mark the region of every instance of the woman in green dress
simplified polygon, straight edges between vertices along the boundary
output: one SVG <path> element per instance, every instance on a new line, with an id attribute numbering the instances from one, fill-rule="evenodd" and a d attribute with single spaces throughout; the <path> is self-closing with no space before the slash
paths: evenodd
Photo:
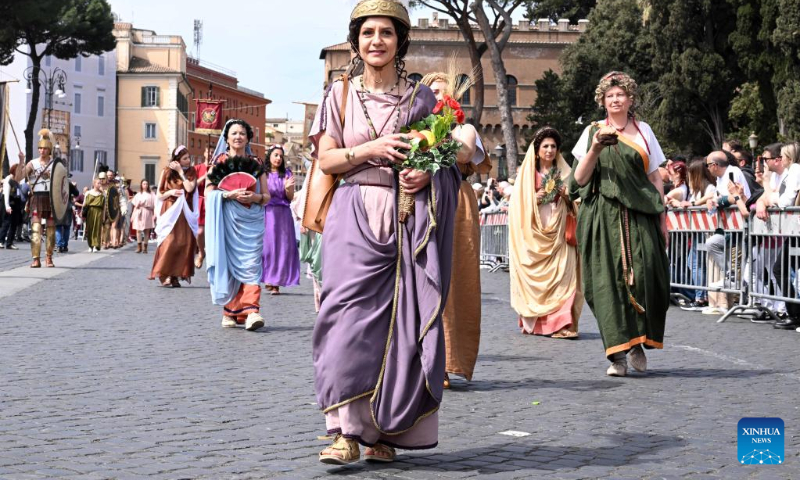
<path id="1" fill-rule="evenodd" d="M 89 245 L 89 252 L 95 252 L 100 251 L 101 239 L 101 233 L 103 222 L 104 195 L 102 191 L 101 181 L 98 177 L 93 180 L 93 188 L 86 192 L 82 211 L 86 219 L 84 235 Z"/>
<path id="2" fill-rule="evenodd" d="M 585 298 L 597 319 L 607 358 L 612 362 L 607 371 L 608 376 L 626 376 L 628 353 L 633 369 L 642 372 L 646 371 L 647 361 L 643 349 L 662 348 L 666 313 L 669 306 L 669 265 L 666 253 L 666 226 L 663 199 L 663 186 L 658 167 L 666 159 L 650 126 L 636 119 L 634 113 L 637 100 L 637 85 L 631 77 L 621 72 L 611 72 L 602 78 L 596 90 L 595 100 L 607 113 L 606 119 L 587 126 L 572 152 L 575 158 L 570 185 L 571 198 L 583 201 L 578 213 L 577 230 L 581 257 Z"/>

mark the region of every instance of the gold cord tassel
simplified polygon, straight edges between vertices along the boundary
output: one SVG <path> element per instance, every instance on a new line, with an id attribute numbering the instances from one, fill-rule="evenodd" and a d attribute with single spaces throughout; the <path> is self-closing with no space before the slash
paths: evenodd
<path id="1" fill-rule="evenodd" d="M 398 205 L 398 218 L 399 222 L 405 224 L 409 216 L 413 214 L 415 209 L 415 195 L 407 193 L 402 185 L 400 187 Z"/>
<path id="2" fill-rule="evenodd" d="M 623 277 L 628 295 L 629 301 L 639 314 L 645 313 L 645 309 L 642 305 L 638 303 L 633 294 L 630 287 L 634 285 L 634 276 L 632 260 L 630 234 L 630 230 L 628 212 L 626 207 L 621 206 L 620 229 L 621 250 L 623 271 Z"/>

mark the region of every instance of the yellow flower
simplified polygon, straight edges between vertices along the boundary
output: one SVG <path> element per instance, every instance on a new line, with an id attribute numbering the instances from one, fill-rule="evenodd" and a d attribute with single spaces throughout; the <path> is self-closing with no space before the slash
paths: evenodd
<path id="1" fill-rule="evenodd" d="M 545 186 L 545 192 L 548 194 L 552 192 L 556 185 L 556 182 L 554 178 L 550 178 L 547 182 Z"/>

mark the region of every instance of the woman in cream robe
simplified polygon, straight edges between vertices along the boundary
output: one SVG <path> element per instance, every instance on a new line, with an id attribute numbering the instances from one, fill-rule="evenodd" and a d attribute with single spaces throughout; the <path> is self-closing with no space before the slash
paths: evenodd
<path id="1" fill-rule="evenodd" d="M 565 238 L 569 215 L 574 229 L 576 206 L 565 196 L 566 182 L 571 169 L 560 154 L 561 137 L 557 130 L 546 126 L 536 132 L 516 179 L 516 187 L 509 206 L 509 244 L 511 295 L 511 304 L 519 316 L 519 325 L 523 333 L 550 336 L 554 338 L 578 338 L 577 328 L 584 301 L 581 289 L 580 263 L 576 246 L 570 245 Z M 554 186 L 552 182 L 548 185 L 543 182 L 550 168 L 558 168 L 559 176 L 564 183 L 552 202 L 540 204 Z"/>

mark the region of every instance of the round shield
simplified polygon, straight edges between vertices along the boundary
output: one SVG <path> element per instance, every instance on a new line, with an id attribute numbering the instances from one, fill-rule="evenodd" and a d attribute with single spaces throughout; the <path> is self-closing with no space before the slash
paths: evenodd
<path id="1" fill-rule="evenodd" d="M 68 169 L 63 160 L 61 158 L 53 160 L 51 175 L 50 193 L 53 216 L 56 223 L 61 224 L 67 219 L 70 207 L 69 202 L 69 174 Z"/>
<path id="2" fill-rule="evenodd" d="M 116 186 L 111 186 L 108 191 L 106 199 L 107 204 L 106 211 L 108 215 L 107 218 L 112 220 L 116 219 L 119 215 L 119 192 Z"/>

